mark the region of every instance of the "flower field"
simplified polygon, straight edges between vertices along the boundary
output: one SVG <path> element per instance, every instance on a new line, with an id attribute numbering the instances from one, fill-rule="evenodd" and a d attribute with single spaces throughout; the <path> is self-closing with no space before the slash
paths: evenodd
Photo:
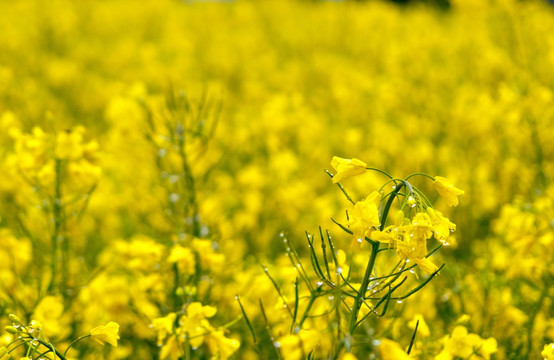
<path id="1" fill-rule="evenodd" d="M 175 0 L 111 1 L 23 0 L 0 4 L 0 360 L 133 359 L 408 360 L 554 359 L 554 8 L 542 1 L 452 1 L 448 9 L 417 2 L 402 6 L 382 1 L 179 1 Z"/>

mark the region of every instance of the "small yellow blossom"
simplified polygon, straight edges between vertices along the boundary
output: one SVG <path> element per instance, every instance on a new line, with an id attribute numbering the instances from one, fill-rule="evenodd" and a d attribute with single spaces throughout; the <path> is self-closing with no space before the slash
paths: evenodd
<path id="1" fill-rule="evenodd" d="M 83 137 L 85 130 L 83 126 L 79 126 L 71 130 L 62 131 L 57 134 L 56 141 L 55 155 L 57 159 L 77 159 L 82 157 L 83 151 Z"/>
<path id="2" fill-rule="evenodd" d="M 113 346 L 117 348 L 117 340 L 120 338 L 118 334 L 119 330 L 119 324 L 110 321 L 107 325 L 103 326 L 99 326 L 94 328 L 90 330 L 90 334 L 92 339 L 101 345 L 108 343 Z"/>
<path id="3" fill-rule="evenodd" d="M 541 351 L 541 356 L 546 360 L 554 360 L 554 343 L 550 343 L 552 344 L 545 345 L 542 352 Z"/>
<path id="4" fill-rule="evenodd" d="M 353 236 L 359 239 L 363 239 L 367 236 L 370 236 L 373 230 L 380 225 L 380 221 L 379 217 L 378 208 L 380 200 L 380 195 L 376 192 L 372 192 L 366 199 L 356 202 L 353 210 L 349 214 L 348 226 L 353 233 Z"/>
<path id="5" fill-rule="evenodd" d="M 330 165 L 336 170 L 336 174 L 333 176 L 332 181 L 333 183 L 337 183 L 349 177 L 358 175 L 364 173 L 366 170 L 367 164 L 360 160 L 355 158 L 351 159 L 346 159 L 334 156 Z"/>
<path id="6" fill-rule="evenodd" d="M 444 347 L 440 354 L 434 359 L 450 359 L 453 357 L 469 358 L 472 354 L 476 354 L 487 360 L 490 359 L 490 355 L 497 351 L 497 342 L 495 338 L 483 339 L 476 334 L 470 333 L 468 331 L 464 326 L 458 325 L 453 329 L 452 334 L 446 337 L 442 340 L 444 343 Z"/>
<path id="7" fill-rule="evenodd" d="M 433 228 L 433 232 L 436 239 L 443 244 L 447 244 L 447 240 L 452 232 L 456 230 L 456 225 L 447 218 L 439 211 L 429 207 L 427 209 L 427 213 L 430 217 Z"/>
<path id="8" fill-rule="evenodd" d="M 174 245 L 171 249 L 167 260 L 171 263 L 176 263 L 178 267 L 180 272 L 186 274 L 193 274 L 195 270 L 196 262 L 194 254 L 190 248 L 185 247 L 178 245 Z"/>
<path id="9" fill-rule="evenodd" d="M 158 318 L 154 319 L 152 323 L 153 328 L 158 331 L 158 336 L 157 343 L 160 347 L 163 343 L 163 342 L 167 336 L 172 333 L 174 324 L 176 319 L 176 313 L 169 313 L 166 317 Z"/>
<path id="10" fill-rule="evenodd" d="M 206 341 L 210 350 L 213 355 L 217 354 L 217 358 L 223 360 L 227 360 L 240 346 L 240 342 L 237 340 L 225 337 L 223 331 L 224 330 L 213 331 L 209 336 L 206 337 Z"/>
<path id="11" fill-rule="evenodd" d="M 459 202 L 458 201 L 458 196 L 464 194 L 464 191 L 456 187 L 447 179 L 443 177 L 437 176 L 436 175 L 434 183 L 436 189 L 439 193 L 445 200 L 449 206 L 457 206 Z"/>
<path id="12" fill-rule="evenodd" d="M 410 357 L 402 348 L 397 342 L 384 338 L 379 341 L 378 350 L 383 360 L 409 360 Z"/>

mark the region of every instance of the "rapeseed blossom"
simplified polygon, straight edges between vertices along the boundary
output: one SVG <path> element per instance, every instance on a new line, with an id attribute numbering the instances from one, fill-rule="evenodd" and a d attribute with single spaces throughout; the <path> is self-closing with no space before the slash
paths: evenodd
<path id="1" fill-rule="evenodd" d="M 110 322 L 103 326 L 99 326 L 94 328 L 90 330 L 91 339 L 98 343 L 98 344 L 103 345 L 107 343 L 117 348 L 117 341 L 121 338 L 118 336 L 120 325 L 114 322 Z"/>
<path id="2" fill-rule="evenodd" d="M 456 206 L 459 204 L 458 197 L 460 195 L 462 195 L 466 192 L 454 186 L 449 180 L 445 178 L 440 176 L 436 176 L 434 183 L 436 189 L 446 202 L 448 206 Z"/>
<path id="3" fill-rule="evenodd" d="M 361 174 L 365 173 L 366 171 L 367 164 L 360 160 L 355 158 L 351 159 L 346 159 L 334 156 L 331 162 L 331 166 L 336 170 L 336 174 L 332 178 L 333 183 L 338 183 L 347 178 Z"/>

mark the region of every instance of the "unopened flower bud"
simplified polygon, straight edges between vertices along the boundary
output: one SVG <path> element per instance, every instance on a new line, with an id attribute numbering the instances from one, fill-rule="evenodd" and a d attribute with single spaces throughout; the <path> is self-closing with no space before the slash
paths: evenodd
<path id="1" fill-rule="evenodd" d="M 18 333 L 18 331 L 15 327 L 11 326 L 6 326 L 5 329 L 5 331 L 9 333 L 14 334 Z"/>
<path id="2" fill-rule="evenodd" d="M 9 314 L 8 316 L 11 321 L 15 324 L 20 324 L 21 320 L 20 319 L 17 315 L 13 314 Z"/>

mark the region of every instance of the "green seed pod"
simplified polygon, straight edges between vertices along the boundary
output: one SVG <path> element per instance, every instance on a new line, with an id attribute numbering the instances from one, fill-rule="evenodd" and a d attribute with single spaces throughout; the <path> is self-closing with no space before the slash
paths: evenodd
<path id="1" fill-rule="evenodd" d="M 11 321 L 15 324 L 20 324 L 21 320 L 20 319 L 17 315 L 13 314 L 9 314 L 8 316 Z"/>
<path id="2" fill-rule="evenodd" d="M 5 329 L 5 331 L 9 333 L 14 334 L 18 333 L 18 331 L 15 327 L 11 326 L 6 326 Z"/>

